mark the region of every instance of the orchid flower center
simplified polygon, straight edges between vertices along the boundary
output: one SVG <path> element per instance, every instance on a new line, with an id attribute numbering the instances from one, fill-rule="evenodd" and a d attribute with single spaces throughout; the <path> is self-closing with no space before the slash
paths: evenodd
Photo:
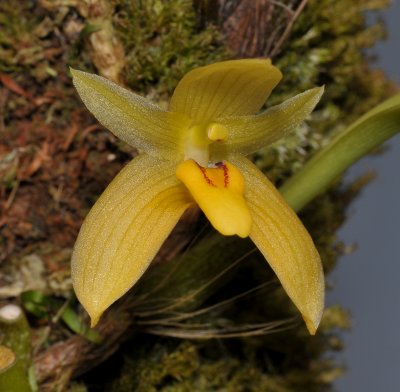
<path id="1" fill-rule="evenodd" d="M 211 123 L 206 125 L 196 125 L 190 128 L 188 132 L 188 137 L 185 148 L 185 160 L 192 159 L 203 167 L 207 167 L 209 164 L 210 153 L 209 152 L 209 147 L 212 143 L 225 141 L 228 137 L 228 131 L 226 127 L 221 124 L 215 123 Z"/>
<path id="2" fill-rule="evenodd" d="M 236 234 L 242 237 L 247 237 L 250 232 L 252 220 L 248 207 L 244 198 L 244 190 L 245 182 L 243 176 L 237 168 L 227 161 L 211 163 L 210 159 L 209 146 L 215 142 L 222 142 L 228 138 L 228 129 L 222 125 L 217 123 L 212 123 L 206 126 L 200 125 L 190 127 L 185 152 L 185 160 L 177 166 L 176 175 L 183 183 L 216 230 L 225 235 L 232 235 Z"/>

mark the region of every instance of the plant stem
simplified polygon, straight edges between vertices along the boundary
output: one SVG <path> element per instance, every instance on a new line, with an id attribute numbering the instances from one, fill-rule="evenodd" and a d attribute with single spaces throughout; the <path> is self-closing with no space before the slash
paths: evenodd
<path id="1" fill-rule="evenodd" d="M 29 326 L 25 317 L 20 307 L 12 304 L 0 307 L 0 342 L 4 350 L 12 352 L 15 357 L 15 361 L 9 366 L 0 371 L 0 391 L 6 391 L 31 392 L 32 390 L 29 381 L 28 371 L 31 361 L 31 355 L 30 351 L 31 347 Z"/>

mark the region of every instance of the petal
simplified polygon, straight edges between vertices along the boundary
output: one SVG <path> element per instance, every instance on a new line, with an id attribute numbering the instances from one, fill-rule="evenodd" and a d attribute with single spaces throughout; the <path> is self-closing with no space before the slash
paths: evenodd
<path id="1" fill-rule="evenodd" d="M 281 72 L 271 64 L 270 59 L 244 59 L 221 62 L 194 69 L 185 75 L 176 88 L 170 102 L 170 110 L 183 113 L 193 119 L 193 124 L 205 123 L 222 116 L 237 115 L 244 115 L 256 113 L 262 106 L 274 87 L 278 84 L 282 76 Z"/>
<path id="2" fill-rule="evenodd" d="M 318 87 L 306 91 L 291 98 L 278 105 L 272 107 L 258 115 L 252 116 L 230 117 L 218 119 L 218 123 L 224 125 L 228 130 L 228 139 L 223 143 L 217 143 L 213 144 L 212 154 L 220 155 L 221 153 L 232 152 L 238 152 L 247 155 L 256 151 L 266 146 L 283 137 L 298 127 L 309 115 L 313 110 L 319 101 L 324 91 L 324 87 Z"/>
<path id="3" fill-rule="evenodd" d="M 250 232 L 252 222 L 249 210 L 243 197 L 244 185 L 244 180 L 241 174 L 233 165 L 228 162 L 220 163 L 218 167 L 214 168 L 206 168 L 202 167 L 192 160 L 187 160 L 178 165 L 176 175 L 185 185 L 214 228 L 224 235 L 238 235 L 243 238 L 248 236 Z"/>
<path id="4" fill-rule="evenodd" d="M 92 320 L 92 325 L 96 324 L 104 310 L 131 288 L 147 268 L 159 249 L 178 221 L 184 211 L 191 203 L 187 190 L 180 184 L 175 175 L 175 165 L 166 161 L 161 161 L 143 154 L 138 156 L 121 171 L 102 194 L 89 213 L 82 226 L 72 255 L 72 276 L 74 288 L 78 298 L 89 314 Z"/>
<path id="5" fill-rule="evenodd" d="M 246 188 L 245 195 L 253 220 L 250 237 L 272 267 L 288 295 L 300 311 L 311 334 L 315 334 L 322 315 L 324 304 L 324 277 L 320 257 L 309 234 L 297 216 L 270 181 L 247 158 L 239 157 L 230 158 L 246 179 Z"/>
<path id="6" fill-rule="evenodd" d="M 182 115 L 165 111 L 144 98 L 127 90 L 104 78 L 93 74 L 71 69 L 74 84 L 83 102 L 98 120 L 102 124 L 123 141 L 151 155 L 171 160 L 179 159 L 183 154 L 183 134 L 190 121 Z"/>

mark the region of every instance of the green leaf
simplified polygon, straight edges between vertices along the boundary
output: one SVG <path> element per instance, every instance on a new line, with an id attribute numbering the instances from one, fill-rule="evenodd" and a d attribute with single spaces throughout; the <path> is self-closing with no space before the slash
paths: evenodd
<path id="1" fill-rule="evenodd" d="M 100 343 L 102 339 L 101 335 L 96 331 L 91 329 L 84 323 L 82 319 L 70 306 L 66 307 L 61 316 L 61 318 L 66 325 L 74 332 L 85 337 L 85 338 L 94 343 Z"/>
<path id="2" fill-rule="evenodd" d="M 49 297 L 39 291 L 33 290 L 29 290 L 21 294 L 21 300 L 25 309 L 30 313 L 34 315 L 39 318 L 46 318 L 50 317 L 49 313 L 50 309 L 50 304 Z"/>
<path id="3" fill-rule="evenodd" d="M 341 174 L 350 166 L 359 159 L 400 131 L 400 94 L 397 94 L 368 112 L 346 129 L 338 134 L 328 145 L 319 152 L 298 172 L 281 187 L 280 191 L 291 206 L 297 211 L 301 210 L 308 202 L 321 193 Z"/>
<path id="4" fill-rule="evenodd" d="M 61 317 L 62 321 L 74 332 L 95 343 L 99 343 L 102 338 L 100 334 L 89 328 L 78 314 L 73 310 L 69 304 L 65 303 L 62 305 L 61 301 L 35 290 L 30 290 L 21 294 L 21 300 L 26 310 L 37 317 L 42 319 L 45 318 L 50 319 L 52 315 L 59 312 L 61 308 L 65 308 L 62 310 Z"/>

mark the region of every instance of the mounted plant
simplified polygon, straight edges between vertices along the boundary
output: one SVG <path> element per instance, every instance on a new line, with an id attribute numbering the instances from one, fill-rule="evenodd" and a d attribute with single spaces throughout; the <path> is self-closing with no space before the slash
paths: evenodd
<path id="1" fill-rule="evenodd" d="M 339 306 L 323 308 L 324 276 L 331 272 L 340 253 L 335 233 L 344 221 L 347 206 L 364 182 L 347 187 L 340 182 L 341 172 L 399 130 L 399 97 L 386 78 L 368 67 L 365 50 L 384 34 L 381 25 L 365 27 L 364 9 L 382 8 L 387 0 L 230 1 L 142 0 L 42 0 L 0 5 L 0 113 L 1 117 L 0 164 L 0 294 L 6 303 L 17 302 L 28 316 L 23 335 L 0 325 L 1 385 L 13 385 L 16 377 L 26 389 L 55 390 L 165 391 L 244 390 L 322 392 L 340 373 L 340 366 L 328 354 L 343 347 L 337 330 L 349 327 L 347 315 Z M 91 316 L 94 329 L 90 329 L 87 315 L 76 299 L 70 281 L 70 261 L 72 252 L 73 281 L 78 298 Z M 22 335 L 28 344 L 32 333 L 32 348 L 26 343 L 23 355 L 16 349 Z M 96 118 L 82 105 L 82 99 Z"/>

